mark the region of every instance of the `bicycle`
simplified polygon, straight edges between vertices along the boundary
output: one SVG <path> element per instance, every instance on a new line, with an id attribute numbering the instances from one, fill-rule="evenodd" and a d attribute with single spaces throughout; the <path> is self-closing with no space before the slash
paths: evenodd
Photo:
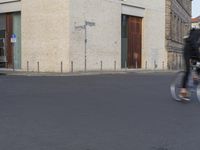
<path id="1" fill-rule="evenodd" d="M 193 61 L 190 66 L 191 69 L 187 85 L 188 90 L 191 100 L 198 100 L 199 103 L 200 101 L 200 70 L 200 61 Z M 180 97 L 179 96 L 180 90 L 182 87 L 182 80 L 184 75 L 184 71 L 179 71 L 181 72 L 178 72 L 175 78 L 172 82 L 170 86 L 171 95 L 174 100 L 178 101 L 182 101 Z M 195 80 L 193 77 L 194 73 L 197 77 Z"/>

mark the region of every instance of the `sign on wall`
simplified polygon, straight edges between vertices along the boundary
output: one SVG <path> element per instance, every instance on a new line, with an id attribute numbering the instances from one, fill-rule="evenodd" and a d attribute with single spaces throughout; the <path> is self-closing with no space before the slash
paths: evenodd
<path id="1" fill-rule="evenodd" d="M 16 35 L 14 34 L 12 34 L 11 39 L 11 43 L 16 43 L 17 42 Z"/>

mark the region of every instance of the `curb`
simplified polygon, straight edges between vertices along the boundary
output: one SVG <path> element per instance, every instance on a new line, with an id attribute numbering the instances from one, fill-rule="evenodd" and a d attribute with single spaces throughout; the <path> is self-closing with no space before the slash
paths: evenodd
<path id="1" fill-rule="evenodd" d="M 43 72 L 37 73 L 39 72 L 30 72 L 16 71 L 12 71 L 8 70 L 8 71 L 3 70 L 2 72 L 0 69 L 0 76 L 81 76 L 98 75 L 109 75 L 126 74 L 135 73 L 139 74 L 143 74 L 160 73 L 176 73 L 180 71 L 181 70 L 148 70 L 134 69 L 130 69 L 132 70 L 127 70 L 111 71 L 103 71 L 99 72 L 97 71 L 85 72 L 63 73 L 47 72 Z"/>

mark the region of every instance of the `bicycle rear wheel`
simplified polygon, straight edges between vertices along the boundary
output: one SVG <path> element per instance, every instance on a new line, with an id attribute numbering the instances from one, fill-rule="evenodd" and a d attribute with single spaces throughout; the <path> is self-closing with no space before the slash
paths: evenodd
<path id="1" fill-rule="evenodd" d="M 184 71 L 180 71 L 182 72 L 178 72 L 175 78 L 171 84 L 170 87 L 171 95 L 173 99 L 177 101 L 181 101 L 180 97 L 179 96 L 180 89 L 182 88 L 182 81 L 184 73 Z"/>
<path id="2" fill-rule="evenodd" d="M 198 81 L 198 85 L 196 91 L 197 100 L 200 102 L 200 83 Z"/>

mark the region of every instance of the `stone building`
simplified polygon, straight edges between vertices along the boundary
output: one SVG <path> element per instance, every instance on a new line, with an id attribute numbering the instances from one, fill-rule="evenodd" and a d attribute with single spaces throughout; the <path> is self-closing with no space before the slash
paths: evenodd
<path id="1" fill-rule="evenodd" d="M 191 0 L 166 0 L 166 47 L 168 54 L 168 68 L 171 69 L 178 69 L 182 67 L 183 62 L 182 55 L 182 51 L 184 42 L 183 37 L 188 34 L 189 29 L 190 31 L 191 25 Z"/>
<path id="2" fill-rule="evenodd" d="M 192 18 L 192 28 L 200 28 L 200 16 L 199 16 L 195 18 Z"/>
<path id="3" fill-rule="evenodd" d="M 129 68 L 167 69 L 167 52 L 165 46 L 165 6 L 166 0 L 114 0 L 0 0 L 0 38 L 1 52 L 0 64 L 4 67 L 15 67 L 16 69 L 32 71 L 59 72 L 102 70 L 114 70 L 128 67 Z M 181 35 L 174 36 L 175 29 L 172 35 L 168 34 L 167 39 L 169 41 L 168 48 L 169 53 L 179 54 L 182 44 Z M 185 23 L 190 15 L 189 11 L 181 11 L 186 9 L 188 3 L 184 3 L 180 13 L 176 8 L 170 6 L 174 19 L 179 21 L 174 22 L 185 27 Z M 175 17 L 176 12 L 181 19 L 175 19 L 179 17 Z M 177 6 L 180 7 L 180 3 L 174 2 Z M 11 36 L 13 40 L 15 42 L 11 44 Z M 181 30 L 179 26 L 177 30 Z M 172 28 L 169 28 L 171 33 Z"/>

